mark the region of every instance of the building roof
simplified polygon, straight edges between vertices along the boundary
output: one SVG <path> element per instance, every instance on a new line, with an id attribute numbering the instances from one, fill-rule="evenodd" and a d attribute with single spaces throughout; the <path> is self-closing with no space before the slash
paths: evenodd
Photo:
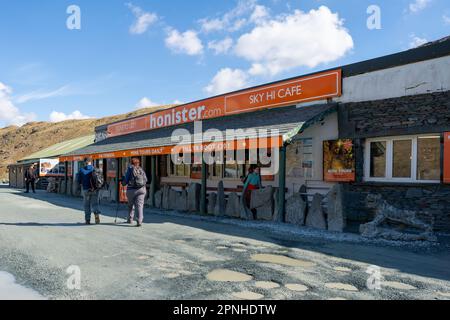
<path id="1" fill-rule="evenodd" d="M 228 129 L 254 129 L 257 131 L 260 129 L 267 129 L 269 134 L 273 130 L 278 130 L 278 136 L 282 136 L 284 141 L 289 140 L 303 129 L 312 123 L 321 119 L 328 113 L 335 111 L 335 104 L 325 104 L 299 108 L 295 106 L 270 109 L 257 112 L 240 115 L 236 115 L 202 121 L 202 133 L 210 129 L 215 129 L 224 132 Z M 188 123 L 175 127 L 171 127 L 110 138 L 80 149 L 63 155 L 68 157 L 88 155 L 156 147 L 173 146 L 178 144 L 171 139 L 174 130 L 183 129 L 192 134 L 194 133 L 194 123 Z M 255 138 L 244 134 L 241 136 L 238 135 L 236 140 L 243 138 Z M 200 143 L 203 141 L 194 141 L 194 143 Z M 217 139 L 216 142 L 222 142 Z M 184 136 L 180 134 L 177 136 Z"/>
<path id="2" fill-rule="evenodd" d="M 40 159 L 53 158 L 57 157 L 66 153 L 72 152 L 78 149 L 85 147 L 94 143 L 95 139 L 95 135 L 90 135 L 59 143 L 54 145 L 30 155 L 18 161 L 21 162 L 28 162 Z"/>

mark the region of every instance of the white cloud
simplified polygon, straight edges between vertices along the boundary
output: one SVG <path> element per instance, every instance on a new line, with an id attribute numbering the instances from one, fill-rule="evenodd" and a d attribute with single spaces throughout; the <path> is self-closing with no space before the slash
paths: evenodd
<path id="1" fill-rule="evenodd" d="M 201 55 L 203 52 L 203 45 L 196 32 L 192 30 L 188 30 L 181 34 L 178 30 L 171 29 L 168 34 L 165 40 L 166 46 L 174 52 L 179 53 L 190 55 L 192 56 L 197 55 Z"/>
<path id="2" fill-rule="evenodd" d="M 36 120 L 36 115 L 33 113 L 23 113 L 16 107 L 12 101 L 11 95 L 12 93 L 12 89 L 1 82 L 0 83 L 0 123 L 7 125 L 16 125 L 21 126 L 29 122 Z"/>
<path id="3" fill-rule="evenodd" d="M 445 25 L 450 25 L 450 16 L 449 16 L 446 14 L 444 14 L 443 17 L 442 16 Z"/>
<path id="4" fill-rule="evenodd" d="M 135 107 L 135 109 L 140 109 L 149 108 L 159 106 L 162 104 L 157 103 L 146 97 L 143 97 L 138 103 Z"/>
<path id="5" fill-rule="evenodd" d="M 313 68 L 321 64 L 329 63 L 345 56 L 354 46 L 353 40 L 337 13 L 332 13 L 328 7 L 322 5 L 319 9 L 306 12 L 296 10 L 293 14 L 280 16 L 265 22 L 239 38 L 235 47 L 235 52 L 237 56 L 244 58 L 253 64 L 248 73 L 254 75 L 268 74 L 272 76 L 290 69 L 302 66 Z"/>
<path id="6" fill-rule="evenodd" d="M 424 9 L 430 4 L 432 0 L 415 0 L 415 1 L 409 4 L 409 8 L 410 12 L 416 13 Z"/>
<path id="7" fill-rule="evenodd" d="M 53 111 L 50 115 L 49 117 L 51 122 L 55 122 L 53 123 L 60 122 L 70 120 L 79 120 L 90 119 L 91 117 L 82 114 L 80 111 L 76 110 L 70 114 L 66 114 L 62 112 Z"/>
<path id="8" fill-rule="evenodd" d="M 209 94 L 216 95 L 236 90 L 241 89 L 247 86 L 248 82 L 248 77 L 247 73 L 242 70 L 238 69 L 224 68 L 219 71 L 214 77 L 209 85 L 203 89 Z"/>
<path id="9" fill-rule="evenodd" d="M 186 103 L 180 100 L 176 99 L 177 100 L 174 100 L 173 104 L 178 105 L 184 104 Z"/>
<path id="10" fill-rule="evenodd" d="M 158 20 L 158 16 L 154 13 L 148 12 L 143 11 L 141 8 L 134 5 L 130 3 L 127 3 L 127 5 L 135 16 L 136 20 L 130 27 L 129 32 L 132 34 L 141 34 L 145 33 L 152 24 L 153 24 Z"/>
<path id="11" fill-rule="evenodd" d="M 429 41 L 428 40 L 424 38 L 419 37 L 413 34 L 411 35 L 410 36 L 410 40 L 409 47 L 411 48 L 415 48 L 425 44 Z"/>
<path id="12" fill-rule="evenodd" d="M 239 30 L 243 27 L 248 24 L 249 20 L 250 20 L 248 16 L 252 14 L 256 7 L 260 7 L 256 15 L 260 14 L 261 9 L 263 6 L 257 6 L 257 0 L 239 0 L 236 6 L 232 9 L 224 14 L 220 17 L 214 18 L 204 18 L 199 20 L 201 27 L 201 31 L 205 33 L 209 33 L 213 32 L 222 31 L 234 32 Z"/>
<path id="13" fill-rule="evenodd" d="M 15 98 L 15 102 L 19 103 L 19 104 L 28 102 L 29 101 L 46 99 L 56 97 L 66 96 L 71 94 L 73 93 L 69 85 L 65 85 L 57 89 L 49 91 L 42 90 L 38 90 L 28 93 L 19 96 Z"/>
<path id="14" fill-rule="evenodd" d="M 215 40 L 208 43 L 208 48 L 212 50 L 213 50 L 216 55 L 228 53 L 231 48 L 232 48 L 233 44 L 233 39 L 229 37 L 219 41 Z"/>
<path id="15" fill-rule="evenodd" d="M 269 11 L 266 6 L 260 5 L 256 5 L 253 12 L 250 17 L 250 21 L 256 24 L 260 24 L 265 22 L 268 17 L 269 19 Z"/>

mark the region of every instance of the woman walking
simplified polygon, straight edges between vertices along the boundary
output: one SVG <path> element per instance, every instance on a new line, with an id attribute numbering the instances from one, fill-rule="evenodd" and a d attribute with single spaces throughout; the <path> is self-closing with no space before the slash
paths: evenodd
<path id="1" fill-rule="evenodd" d="M 144 216 L 143 209 L 144 211 L 144 204 L 147 191 L 146 186 L 148 180 L 145 172 L 140 165 L 140 158 L 132 158 L 131 165 L 128 169 L 125 178 L 124 183 L 127 187 L 127 193 L 129 213 L 127 223 L 131 224 L 134 220 L 135 212 L 136 210 L 138 216 L 137 227 L 141 227 L 143 222 Z"/>
<path id="2" fill-rule="evenodd" d="M 251 203 L 251 199 L 252 191 L 255 190 L 261 189 L 262 187 L 260 172 L 260 168 L 256 165 L 252 165 L 249 170 L 249 174 L 247 176 L 245 180 L 244 189 L 244 194 L 245 204 L 250 210 Z M 251 211 L 252 211 L 254 218 L 256 218 L 256 209 L 252 209 Z"/>

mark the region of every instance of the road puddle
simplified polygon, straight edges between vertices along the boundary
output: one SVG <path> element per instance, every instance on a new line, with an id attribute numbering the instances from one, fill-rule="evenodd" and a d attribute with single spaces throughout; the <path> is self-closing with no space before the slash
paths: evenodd
<path id="1" fill-rule="evenodd" d="M 330 289 L 333 289 L 345 291 L 351 291 L 355 292 L 360 291 L 354 286 L 349 284 L 341 283 L 326 283 L 325 286 L 326 287 Z"/>
<path id="2" fill-rule="evenodd" d="M 272 289 L 279 288 L 280 286 L 278 283 L 270 281 L 257 281 L 255 284 L 255 285 L 257 288 L 266 289 Z"/>
<path id="3" fill-rule="evenodd" d="M 411 285 L 400 282 L 392 281 L 384 281 L 383 283 L 382 281 L 382 286 L 388 287 L 393 289 L 402 290 L 416 290 L 417 288 Z"/>
<path id="4" fill-rule="evenodd" d="M 20 285 L 15 282 L 15 278 L 11 274 L 4 272 L 0 271 L 0 300 L 45 300 L 46 298 L 40 295 L 40 294 L 33 290 Z"/>
<path id="5" fill-rule="evenodd" d="M 290 290 L 293 291 L 301 292 L 305 292 L 309 290 L 310 289 L 306 286 L 301 284 L 286 284 L 285 287 Z"/>
<path id="6" fill-rule="evenodd" d="M 340 272 L 345 272 L 347 273 L 352 272 L 352 269 L 344 267 L 335 267 L 334 270 Z"/>
<path id="7" fill-rule="evenodd" d="M 299 267 L 303 267 L 307 268 L 315 266 L 316 264 L 308 261 L 296 259 L 281 255 L 269 254 L 256 254 L 252 256 L 251 255 L 251 259 L 258 262 L 270 263 L 288 266 Z"/>
<path id="8" fill-rule="evenodd" d="M 248 300 L 259 300 L 264 298 L 264 295 L 249 291 L 244 291 L 242 292 L 233 293 L 233 296 L 239 299 Z"/>
<path id="9" fill-rule="evenodd" d="M 211 272 L 206 276 L 208 280 L 218 282 L 243 282 L 250 281 L 254 278 L 253 277 L 247 274 L 234 271 L 225 269 L 216 269 Z"/>
<path id="10" fill-rule="evenodd" d="M 437 294 L 443 297 L 450 298 L 450 292 L 437 292 Z"/>

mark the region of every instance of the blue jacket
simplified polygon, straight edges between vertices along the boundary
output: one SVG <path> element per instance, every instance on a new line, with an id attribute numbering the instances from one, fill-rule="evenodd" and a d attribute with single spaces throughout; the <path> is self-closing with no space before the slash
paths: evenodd
<path id="1" fill-rule="evenodd" d="M 83 190 L 90 190 L 91 188 L 91 177 L 94 170 L 94 167 L 91 165 L 89 165 L 85 167 L 80 169 L 77 179 L 79 184 L 82 184 L 83 188 Z"/>

